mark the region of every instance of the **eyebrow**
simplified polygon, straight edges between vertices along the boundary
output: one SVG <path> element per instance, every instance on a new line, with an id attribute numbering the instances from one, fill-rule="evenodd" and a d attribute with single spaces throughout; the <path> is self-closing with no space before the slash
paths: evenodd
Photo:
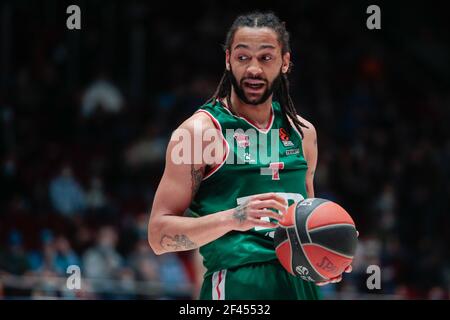
<path id="1" fill-rule="evenodd" d="M 261 45 L 260 48 L 261 49 L 276 49 L 276 47 L 272 45 L 268 44 L 263 44 L 265 45 Z"/>
<path id="2" fill-rule="evenodd" d="M 234 48 L 235 50 L 241 48 L 248 49 L 249 47 L 248 45 L 242 44 L 237 44 Z"/>
<path id="3" fill-rule="evenodd" d="M 259 50 L 264 49 L 276 49 L 276 47 L 270 44 L 262 44 L 264 45 L 260 45 Z M 249 46 L 245 44 L 240 43 L 238 44 L 234 47 L 235 50 L 240 48 L 249 49 Z"/>

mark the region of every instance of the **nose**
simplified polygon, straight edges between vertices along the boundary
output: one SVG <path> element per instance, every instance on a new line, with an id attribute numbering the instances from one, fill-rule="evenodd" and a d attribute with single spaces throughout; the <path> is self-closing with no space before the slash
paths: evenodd
<path id="1" fill-rule="evenodd" d="M 246 71 L 247 71 L 247 76 L 250 77 L 257 77 L 261 75 L 262 73 L 262 69 L 257 61 L 254 61 L 257 59 L 253 59 L 251 63 L 249 65 Z"/>

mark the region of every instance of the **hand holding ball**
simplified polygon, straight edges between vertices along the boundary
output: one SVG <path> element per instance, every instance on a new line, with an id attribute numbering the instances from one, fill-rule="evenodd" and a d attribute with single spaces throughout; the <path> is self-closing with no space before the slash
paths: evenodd
<path id="1" fill-rule="evenodd" d="M 275 232 L 274 239 L 277 257 L 285 269 L 293 275 L 298 276 L 307 281 L 318 282 L 323 282 L 340 276 L 352 262 L 357 244 L 357 233 L 354 221 L 344 208 L 331 201 L 318 198 L 309 198 L 290 206 Z"/>

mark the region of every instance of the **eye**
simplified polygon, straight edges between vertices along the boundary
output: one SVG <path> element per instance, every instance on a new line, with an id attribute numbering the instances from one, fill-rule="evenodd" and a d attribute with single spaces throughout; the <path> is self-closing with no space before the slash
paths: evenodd
<path id="1" fill-rule="evenodd" d="M 248 60 L 248 56 L 243 55 L 239 55 L 241 56 L 238 56 L 238 60 L 240 61 L 244 61 Z"/>
<path id="2" fill-rule="evenodd" d="M 268 61 L 272 60 L 272 56 L 268 55 L 264 55 L 263 57 L 262 55 L 262 60 L 264 61 Z"/>

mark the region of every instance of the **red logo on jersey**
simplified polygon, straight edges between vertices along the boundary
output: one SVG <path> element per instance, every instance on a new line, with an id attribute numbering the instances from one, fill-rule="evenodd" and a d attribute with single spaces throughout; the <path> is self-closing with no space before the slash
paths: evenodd
<path id="1" fill-rule="evenodd" d="M 292 141 L 290 139 L 289 135 L 284 128 L 280 128 L 279 131 L 279 135 L 282 142 L 285 147 L 290 147 L 294 145 Z"/>
<path id="2" fill-rule="evenodd" d="M 246 135 L 242 133 L 235 133 L 233 136 L 236 140 L 239 147 L 247 147 L 250 145 L 249 136 Z"/>
<path id="3" fill-rule="evenodd" d="M 289 136 L 285 129 L 284 128 L 280 128 L 279 131 L 279 135 L 281 140 L 284 141 L 289 141 Z"/>

